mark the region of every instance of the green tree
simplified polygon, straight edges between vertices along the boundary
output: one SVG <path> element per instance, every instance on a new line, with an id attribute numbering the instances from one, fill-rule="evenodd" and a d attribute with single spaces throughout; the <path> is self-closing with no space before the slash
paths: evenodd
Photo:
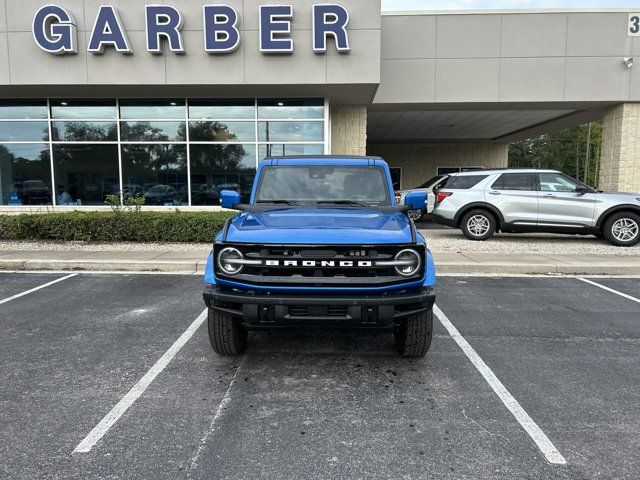
<path id="1" fill-rule="evenodd" d="M 509 146 L 509 167 L 515 168 L 524 167 L 547 168 L 561 171 L 594 187 L 598 187 L 598 180 L 602 142 L 602 122 L 594 122 L 586 124 L 516 142 Z"/>

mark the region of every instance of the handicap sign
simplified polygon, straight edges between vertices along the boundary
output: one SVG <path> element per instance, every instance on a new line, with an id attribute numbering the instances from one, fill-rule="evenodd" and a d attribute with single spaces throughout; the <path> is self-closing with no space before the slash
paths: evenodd
<path id="1" fill-rule="evenodd" d="M 9 195 L 9 205 L 22 205 L 22 201 L 18 198 L 18 194 L 16 191 L 12 191 Z"/>

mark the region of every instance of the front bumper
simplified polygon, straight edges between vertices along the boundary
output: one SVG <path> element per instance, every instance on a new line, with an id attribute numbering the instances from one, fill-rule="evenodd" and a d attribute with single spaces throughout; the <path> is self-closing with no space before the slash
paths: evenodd
<path id="1" fill-rule="evenodd" d="M 387 328 L 392 327 L 401 320 L 424 312 L 431 309 L 435 302 L 435 290 L 431 287 L 421 288 L 408 292 L 379 295 L 334 295 L 272 294 L 245 292 L 224 289 L 214 286 L 207 286 L 204 293 L 204 299 L 208 307 L 243 319 L 245 326 L 251 329 L 296 326 L 314 326 L 364 328 Z"/>

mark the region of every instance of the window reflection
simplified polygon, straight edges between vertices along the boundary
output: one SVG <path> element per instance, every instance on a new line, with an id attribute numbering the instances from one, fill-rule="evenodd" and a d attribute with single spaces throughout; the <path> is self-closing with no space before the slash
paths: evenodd
<path id="1" fill-rule="evenodd" d="M 116 101 L 106 101 L 66 100 L 51 100 L 51 110 L 52 118 L 57 119 L 78 119 L 99 120 L 103 119 L 108 120 L 115 120 L 117 116 Z"/>
<path id="2" fill-rule="evenodd" d="M 256 153 L 254 144 L 234 145 L 217 145 L 190 145 L 191 171 L 192 205 L 220 205 L 220 191 L 225 190 L 235 190 L 239 192 L 243 201 L 248 203 L 256 169 Z"/>
<path id="3" fill-rule="evenodd" d="M 26 102 L 2 101 L 0 104 L 0 119 L 47 119 L 48 116 L 47 111 L 46 101 Z"/>
<path id="4" fill-rule="evenodd" d="M 47 144 L 0 144 L 0 205 L 43 205 L 52 203 L 51 192 L 51 177 L 49 148 Z"/>
<path id="5" fill-rule="evenodd" d="M 93 144 L 78 144 L 74 145 L 54 145 L 54 172 L 56 187 L 56 199 L 59 205 L 103 205 L 107 194 L 117 194 L 119 190 L 119 178 L 117 145 Z"/>
<path id="6" fill-rule="evenodd" d="M 121 139 L 124 141 L 149 142 L 186 141 L 186 126 L 185 122 L 121 122 Z"/>
<path id="7" fill-rule="evenodd" d="M 277 121 L 275 122 L 259 122 L 258 127 L 259 137 L 259 141 L 272 142 L 301 142 L 322 141 L 324 136 L 324 122 L 283 122 Z"/>
<path id="8" fill-rule="evenodd" d="M 185 119 L 186 115 L 185 100 L 146 101 L 125 101 L 120 102 L 120 115 L 122 119 L 144 120 L 147 119 L 163 119 L 167 120 L 176 119 Z"/>
<path id="9" fill-rule="evenodd" d="M 204 141 L 227 142 L 255 142 L 255 122 L 215 122 L 201 121 L 199 122 L 190 122 L 190 141 Z"/>
<path id="10" fill-rule="evenodd" d="M 47 122 L 0 122 L 0 141 L 9 142 L 33 141 L 37 142 L 42 141 L 46 141 L 49 139 L 48 124 Z"/>
<path id="11" fill-rule="evenodd" d="M 134 145 L 122 145 L 123 188 L 127 196 L 143 196 L 145 200 L 145 205 L 176 206 L 181 205 L 188 205 L 187 158 L 185 145 L 138 144 Z"/>
<path id="12" fill-rule="evenodd" d="M 117 126 L 115 122 L 82 122 L 78 121 L 70 122 L 62 122 L 58 121 L 52 123 L 52 141 L 117 141 Z"/>
<path id="13" fill-rule="evenodd" d="M 258 101 L 258 119 L 324 119 L 324 103 L 323 99 L 264 99 Z"/>
<path id="14" fill-rule="evenodd" d="M 324 154 L 324 146 L 320 144 L 318 145 L 283 144 L 271 144 L 267 145 L 260 145 L 259 150 L 259 160 L 262 160 L 267 157 L 272 156 L 303 155 L 320 155 Z"/>
<path id="15" fill-rule="evenodd" d="M 189 118 L 194 119 L 211 119 L 215 120 L 240 119 L 254 119 L 255 113 L 255 104 L 253 99 L 247 99 L 243 100 L 229 100 L 221 101 L 189 100 Z"/>

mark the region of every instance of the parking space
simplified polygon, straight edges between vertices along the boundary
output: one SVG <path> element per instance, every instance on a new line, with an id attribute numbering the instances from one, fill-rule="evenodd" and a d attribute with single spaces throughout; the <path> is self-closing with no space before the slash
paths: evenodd
<path id="1" fill-rule="evenodd" d="M 442 278 L 437 305 L 564 458 L 567 465 L 551 463 L 438 320 L 432 349 L 424 360 L 405 360 L 394 355 L 391 335 L 324 331 L 253 333 L 247 355 L 239 358 L 218 357 L 211 351 L 203 322 L 128 405 L 86 453 L 73 451 L 160 361 L 203 312 L 200 276 L 78 274 L 0 305 L 0 386 L 0 477 L 15 478 L 385 478 L 635 478 L 640 468 L 640 406 L 640 304 L 574 278 Z M 0 300 L 63 278 L 64 274 L 0 274 Z M 598 283 L 635 297 L 640 291 L 640 279 L 591 279 Z"/>

